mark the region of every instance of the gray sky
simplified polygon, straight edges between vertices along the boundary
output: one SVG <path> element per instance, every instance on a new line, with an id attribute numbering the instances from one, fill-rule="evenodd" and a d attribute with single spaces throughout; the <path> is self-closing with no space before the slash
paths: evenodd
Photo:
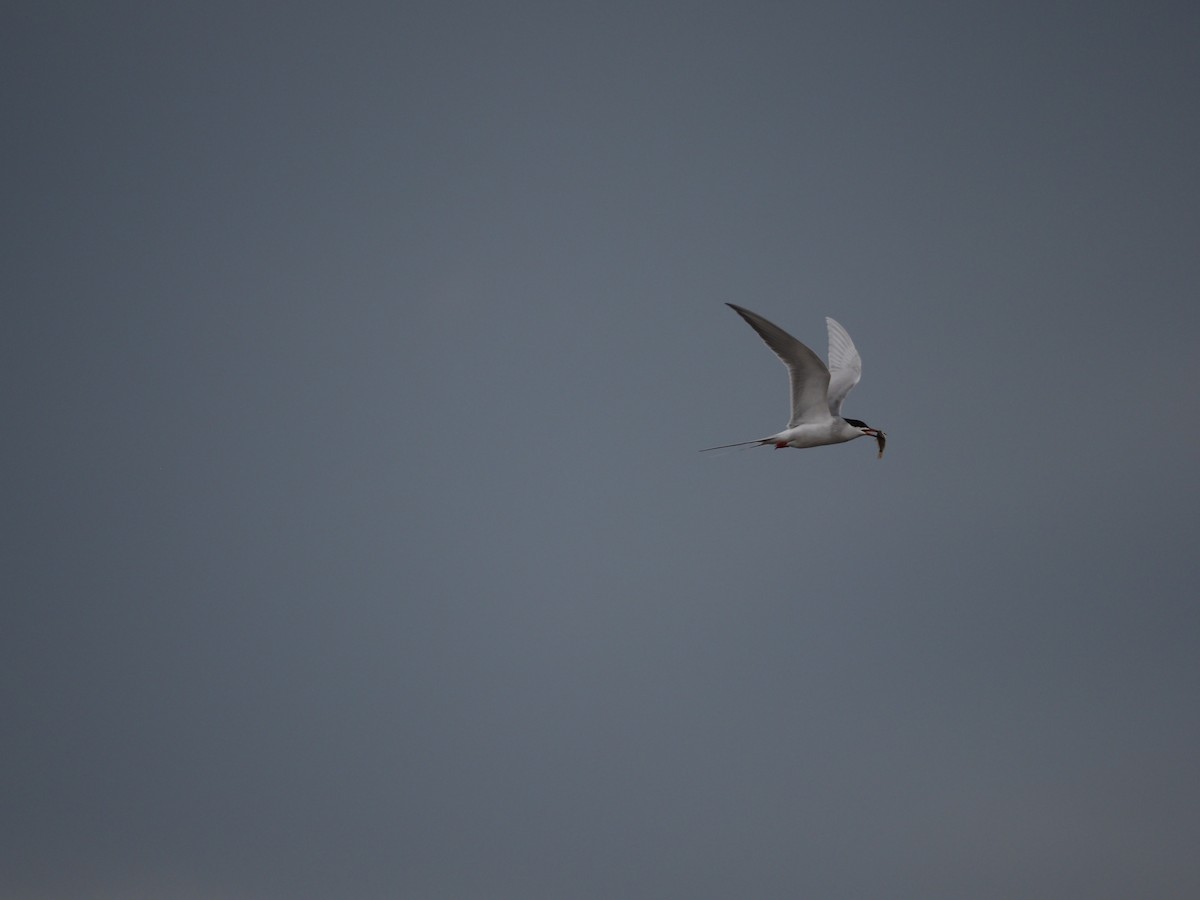
<path id="1" fill-rule="evenodd" d="M 1192 3 L 659 3 L 57 4 L 9 3 L 3 16 L 5 388 L 2 897 L 21 898 L 820 898 L 1193 897 L 1199 895 L 1197 460 L 1200 13 Z M 870 440 L 816 450 L 700 455 L 697 448 L 772 434 L 787 420 L 786 374 L 725 301 L 758 311 L 825 354 L 824 315 L 848 327 L 866 363 L 845 411 L 890 433 L 882 462 Z"/>

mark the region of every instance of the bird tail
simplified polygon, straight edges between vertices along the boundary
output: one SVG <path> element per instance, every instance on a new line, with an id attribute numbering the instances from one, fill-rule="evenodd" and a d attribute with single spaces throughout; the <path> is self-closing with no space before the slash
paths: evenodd
<path id="1" fill-rule="evenodd" d="M 757 440 L 747 441 L 707 448 L 704 448 L 698 452 L 708 452 L 718 450 L 737 448 L 747 448 L 753 446 L 760 446 L 769 443 L 769 439 L 759 439 Z"/>

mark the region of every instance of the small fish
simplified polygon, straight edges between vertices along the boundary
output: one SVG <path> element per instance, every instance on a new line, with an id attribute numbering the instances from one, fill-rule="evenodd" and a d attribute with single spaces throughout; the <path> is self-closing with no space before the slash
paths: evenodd
<path id="1" fill-rule="evenodd" d="M 886 443 L 886 434 L 881 431 L 877 431 L 876 438 L 878 446 L 878 459 L 882 459 Z"/>

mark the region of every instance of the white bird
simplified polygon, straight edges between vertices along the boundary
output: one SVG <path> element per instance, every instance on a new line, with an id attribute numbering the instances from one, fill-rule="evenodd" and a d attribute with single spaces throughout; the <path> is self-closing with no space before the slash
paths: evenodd
<path id="1" fill-rule="evenodd" d="M 789 370 L 791 387 L 791 416 L 786 429 L 766 438 L 709 448 L 713 450 L 750 445 L 803 448 L 846 442 L 864 436 L 873 436 L 877 439 L 879 458 L 883 456 L 886 434 L 860 420 L 841 417 L 842 401 L 860 379 L 862 368 L 861 358 L 846 330 L 834 319 L 826 317 L 829 341 L 829 367 L 811 349 L 763 317 L 729 302 L 730 307 L 752 327 Z"/>

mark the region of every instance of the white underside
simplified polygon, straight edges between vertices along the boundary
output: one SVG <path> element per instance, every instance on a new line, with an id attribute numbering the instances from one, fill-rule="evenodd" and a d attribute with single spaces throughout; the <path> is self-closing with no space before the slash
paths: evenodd
<path id="1" fill-rule="evenodd" d="M 841 443 L 863 436 L 862 430 L 845 422 L 843 419 L 830 419 L 829 421 L 816 423 L 803 423 L 783 431 L 765 440 L 777 446 L 781 444 L 794 448 L 804 448 Z"/>

